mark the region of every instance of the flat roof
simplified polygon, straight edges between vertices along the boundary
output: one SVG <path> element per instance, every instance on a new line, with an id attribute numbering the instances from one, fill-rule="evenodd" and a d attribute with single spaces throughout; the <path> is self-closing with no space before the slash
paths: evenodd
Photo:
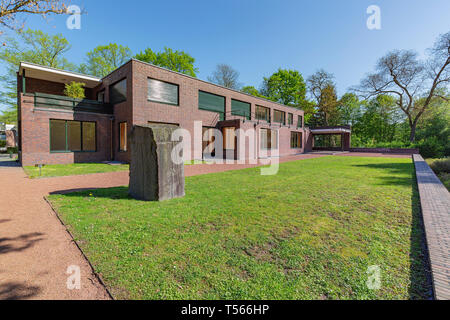
<path id="1" fill-rule="evenodd" d="M 102 81 L 100 78 L 92 76 L 74 72 L 49 67 L 27 62 L 20 62 L 19 71 L 19 75 L 23 75 L 23 71 L 25 70 L 25 77 L 29 77 L 43 80 L 61 83 L 68 83 L 72 81 L 83 82 L 87 88 L 93 88 L 99 85 Z"/>
<path id="2" fill-rule="evenodd" d="M 346 133 L 350 133 L 352 132 L 351 129 L 344 128 L 340 127 L 335 127 L 337 128 L 315 129 L 313 128 L 309 130 L 314 134 L 335 134 Z"/>

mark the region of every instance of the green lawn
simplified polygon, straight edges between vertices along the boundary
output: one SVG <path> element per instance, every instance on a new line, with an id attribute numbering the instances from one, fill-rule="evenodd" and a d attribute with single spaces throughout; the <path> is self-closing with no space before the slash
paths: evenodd
<path id="1" fill-rule="evenodd" d="M 423 251 L 423 237 L 413 165 L 410 159 L 339 157 L 320 158 L 280 164 L 279 175 L 261 177 L 259 168 L 255 168 L 186 178 L 186 197 L 159 203 L 137 201 L 129 198 L 125 187 L 49 196 L 51 202 L 115 297 L 121 299 L 388 299 L 429 298 L 430 290 Z M 381 289 L 369 290 L 366 285 L 368 266 L 377 265 L 381 268 Z"/>
<path id="2" fill-rule="evenodd" d="M 39 176 L 39 169 L 33 166 L 29 166 L 23 167 L 25 172 L 30 178 L 49 177 L 79 175 L 108 172 L 123 171 L 129 170 L 129 165 L 126 164 L 122 165 L 113 165 L 98 163 L 81 163 L 79 164 L 53 165 L 47 165 L 42 168 L 42 174 L 43 175 Z"/>

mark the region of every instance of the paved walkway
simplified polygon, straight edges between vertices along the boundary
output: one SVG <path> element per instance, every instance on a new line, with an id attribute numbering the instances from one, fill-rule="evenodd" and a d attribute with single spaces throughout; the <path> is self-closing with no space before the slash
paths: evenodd
<path id="1" fill-rule="evenodd" d="M 413 155 L 415 166 L 423 217 L 433 280 L 434 292 L 436 299 L 443 300 L 450 300 L 450 194 L 445 187 L 420 155 Z"/>
<path id="2" fill-rule="evenodd" d="M 82 189 L 104 188 L 127 185 L 129 177 L 128 171 L 30 180 L 26 176 L 23 170 L 14 163 L 0 161 L 0 299 L 109 299 L 108 294 L 92 273 L 89 265 L 60 222 L 44 199 L 46 195 L 56 192 L 64 192 Z M 254 167 L 254 164 L 222 165 L 195 165 L 185 166 L 185 175 L 189 176 Z M 81 270 L 81 290 L 68 290 L 66 285 L 68 277 L 67 268 L 73 265 L 79 266 Z M 323 157 L 319 154 L 306 154 L 281 158 L 280 162 Z M 372 156 L 367 153 L 362 156 Z"/>

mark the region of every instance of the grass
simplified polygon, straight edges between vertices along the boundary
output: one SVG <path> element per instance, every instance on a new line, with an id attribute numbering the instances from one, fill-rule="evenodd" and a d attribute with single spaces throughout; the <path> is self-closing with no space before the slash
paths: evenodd
<path id="1" fill-rule="evenodd" d="M 260 176 L 260 169 L 256 168 L 186 178 L 186 197 L 163 202 L 142 202 L 129 198 L 126 187 L 104 189 L 50 196 L 50 200 L 89 259 L 117 299 L 415 299 L 430 299 L 430 286 L 423 246 L 423 235 L 413 165 L 410 159 L 365 158 L 351 157 L 324 157 L 281 164 L 279 174 L 272 176 Z M 368 266 L 377 265 L 381 268 L 381 289 L 371 290 L 366 286 Z"/>
<path id="2" fill-rule="evenodd" d="M 442 182 L 449 192 L 450 190 L 450 158 L 445 158 L 443 159 L 428 159 L 426 160 L 428 164 L 429 164 L 431 168 Z"/>
<path id="3" fill-rule="evenodd" d="M 54 165 L 45 165 L 42 169 L 42 176 L 39 175 L 39 168 L 33 166 L 29 166 L 23 167 L 25 172 L 29 178 L 54 177 L 61 176 L 82 175 L 86 174 L 99 173 L 120 171 L 124 171 L 129 170 L 129 165 L 126 164 L 122 165 L 113 165 L 98 163 L 80 163 L 78 164 Z"/>

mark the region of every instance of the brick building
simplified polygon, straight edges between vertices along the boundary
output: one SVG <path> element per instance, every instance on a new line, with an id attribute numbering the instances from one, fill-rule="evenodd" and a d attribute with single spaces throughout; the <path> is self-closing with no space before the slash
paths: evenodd
<path id="1" fill-rule="evenodd" d="M 130 158 L 128 137 L 134 125 L 173 125 L 189 131 L 192 139 L 183 140 L 190 152 L 189 159 L 199 159 L 213 155 L 219 148 L 227 158 L 242 159 L 242 155 L 239 151 L 245 147 L 245 158 L 255 158 L 274 155 L 281 156 L 303 153 L 313 148 L 313 135 L 309 129 L 304 128 L 304 114 L 302 110 L 252 96 L 133 59 L 102 79 L 94 77 L 22 62 L 18 74 L 18 121 L 20 161 L 22 165 L 47 164 L 61 164 L 83 162 L 99 162 L 112 160 L 128 162 Z M 64 97 L 64 85 L 72 81 L 84 83 L 86 99 L 80 100 Z M 339 131 L 344 145 L 349 145 L 350 133 Z M 238 129 L 254 131 L 254 136 L 241 137 Z M 223 133 L 223 141 L 218 141 L 214 135 L 214 128 Z"/>

